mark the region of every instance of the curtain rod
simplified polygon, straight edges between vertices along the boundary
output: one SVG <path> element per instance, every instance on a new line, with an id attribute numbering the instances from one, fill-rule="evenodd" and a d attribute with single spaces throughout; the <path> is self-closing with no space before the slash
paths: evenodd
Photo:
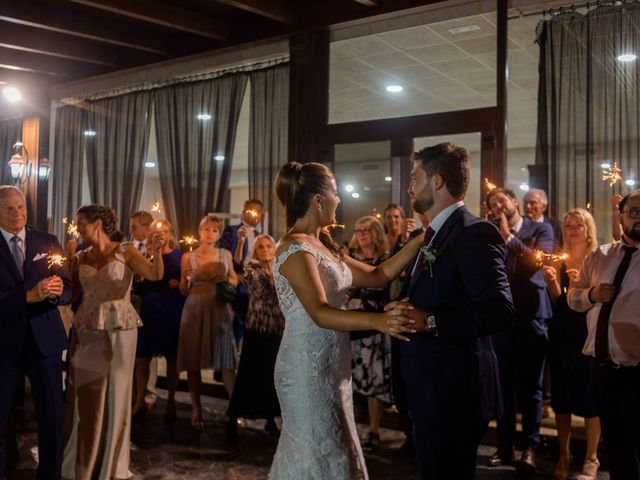
<path id="1" fill-rule="evenodd" d="M 617 0 L 597 0 L 593 1 L 588 1 L 555 8 L 539 10 L 528 12 L 523 12 L 518 8 L 515 9 L 517 13 L 508 17 L 508 20 L 533 16 L 540 16 L 553 15 L 562 13 L 573 12 L 578 9 L 605 6 L 622 6 L 630 4 L 638 3 L 640 0 L 623 1 Z"/>
<path id="2" fill-rule="evenodd" d="M 53 105 L 56 107 L 71 104 L 86 100 L 96 100 L 118 96 L 134 92 L 153 90 L 177 84 L 189 83 L 217 78 L 229 74 L 256 71 L 287 63 L 289 62 L 289 56 L 286 56 L 258 62 L 250 64 L 241 65 L 204 73 L 190 74 L 159 81 L 145 82 L 115 89 L 105 90 L 83 95 L 62 98 Z"/>

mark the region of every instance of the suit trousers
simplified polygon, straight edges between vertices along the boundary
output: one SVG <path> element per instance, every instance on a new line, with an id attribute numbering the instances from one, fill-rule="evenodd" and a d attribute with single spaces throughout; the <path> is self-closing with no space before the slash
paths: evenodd
<path id="1" fill-rule="evenodd" d="M 523 319 L 519 318 L 509 333 L 494 335 L 493 340 L 499 366 L 504 410 L 502 418 L 498 420 L 499 444 L 502 451 L 508 451 L 515 445 L 516 419 L 516 411 L 520 410 L 522 417 L 523 449 L 530 448 L 537 449 L 540 443 L 540 428 L 542 420 L 543 394 L 543 376 L 548 348 L 548 337 L 545 319 Z"/>
<path id="2" fill-rule="evenodd" d="M 640 480 L 640 366 L 616 368 L 600 364 L 594 358 L 593 365 L 593 373 L 594 391 L 601 422 L 603 443 L 608 459 L 611 480 Z"/>
<path id="3" fill-rule="evenodd" d="M 29 331 L 23 356 L 19 360 L 9 359 L 0 361 L 0 431 L 0 479 L 5 477 L 6 452 L 5 433 L 7 429 L 10 416 L 14 406 L 16 389 L 23 384 L 23 380 L 25 373 L 29 377 L 38 429 L 39 462 L 36 475 L 38 479 L 59 479 L 61 466 L 63 445 L 62 440 L 63 408 L 62 373 L 62 359 L 61 354 L 48 357 L 42 357 L 35 343 L 32 335 Z"/>

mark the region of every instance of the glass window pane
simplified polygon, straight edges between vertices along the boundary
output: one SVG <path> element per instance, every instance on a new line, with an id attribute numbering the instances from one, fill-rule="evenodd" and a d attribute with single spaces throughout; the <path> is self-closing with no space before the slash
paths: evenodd
<path id="1" fill-rule="evenodd" d="M 336 33 L 330 49 L 330 88 L 329 123 L 338 123 L 458 110 L 495 105 L 496 91 L 496 15 L 491 12 L 460 17 L 460 10 L 443 9 L 429 14 L 396 19 L 392 26 L 384 22 L 368 24 L 368 35 L 342 39 L 349 34 Z M 416 18 L 422 19 L 416 26 Z"/>
<path id="2" fill-rule="evenodd" d="M 371 215 L 379 218 L 390 200 L 391 191 L 390 162 L 390 141 L 374 142 L 335 145 L 334 162 L 334 172 L 341 201 L 337 215 L 338 223 L 345 225 L 345 229 L 336 229 L 332 232 L 335 239 L 340 243 L 349 241 L 355 227 L 356 220 L 364 216 Z"/>

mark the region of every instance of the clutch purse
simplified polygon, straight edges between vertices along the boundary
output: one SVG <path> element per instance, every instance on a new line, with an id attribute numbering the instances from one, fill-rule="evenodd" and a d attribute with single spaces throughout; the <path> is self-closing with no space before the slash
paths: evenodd
<path id="1" fill-rule="evenodd" d="M 216 284 L 216 298 L 220 301 L 224 303 L 231 303 L 235 300 L 237 293 L 237 289 L 231 283 L 224 281 L 226 282 L 220 282 Z"/>

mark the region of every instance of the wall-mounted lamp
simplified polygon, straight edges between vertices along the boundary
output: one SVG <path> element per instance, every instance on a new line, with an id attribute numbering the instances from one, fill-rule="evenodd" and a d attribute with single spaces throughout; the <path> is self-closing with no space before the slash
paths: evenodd
<path id="1" fill-rule="evenodd" d="M 44 158 L 39 161 L 38 171 L 38 175 L 40 180 L 46 181 L 48 180 L 51 169 L 48 158 Z"/>
<path id="2" fill-rule="evenodd" d="M 11 175 L 16 185 L 18 185 L 27 181 L 31 174 L 31 165 L 29 162 L 28 152 L 25 146 L 20 142 L 16 142 L 11 149 L 15 152 L 11 157 L 8 163 L 10 168 Z M 23 159 L 22 152 L 24 152 L 24 157 Z"/>

